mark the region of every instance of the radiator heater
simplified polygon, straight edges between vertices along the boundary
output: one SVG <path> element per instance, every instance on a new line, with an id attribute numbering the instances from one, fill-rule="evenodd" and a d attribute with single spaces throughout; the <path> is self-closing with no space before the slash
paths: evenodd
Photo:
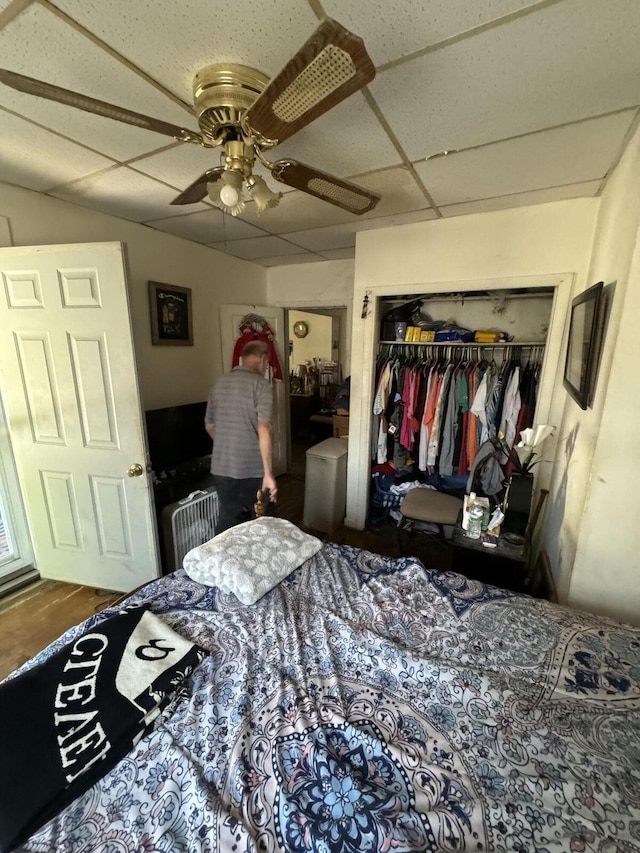
<path id="1" fill-rule="evenodd" d="M 204 490 L 193 491 L 183 499 L 164 508 L 162 512 L 162 524 L 166 571 L 171 572 L 182 567 L 184 556 L 193 548 L 211 539 L 215 534 L 218 518 L 218 497 L 214 487 Z"/>

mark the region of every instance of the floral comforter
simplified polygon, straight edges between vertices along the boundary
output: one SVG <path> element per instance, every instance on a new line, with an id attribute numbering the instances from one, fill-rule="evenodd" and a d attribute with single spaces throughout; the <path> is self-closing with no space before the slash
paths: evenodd
<path id="1" fill-rule="evenodd" d="M 458 575 L 429 572 L 411 558 L 392 560 L 350 547 L 328 544 L 254 606 L 242 606 L 234 597 L 192 582 L 182 571 L 151 584 L 128 601 L 145 602 L 173 628 L 211 651 L 157 725 L 115 769 L 20 848 L 31 851 L 107 851 L 111 853 L 287 851 L 333 853 L 428 851 L 640 851 L 640 630 L 469 581 Z M 32 663 L 114 612 L 107 610 L 66 634 Z"/>

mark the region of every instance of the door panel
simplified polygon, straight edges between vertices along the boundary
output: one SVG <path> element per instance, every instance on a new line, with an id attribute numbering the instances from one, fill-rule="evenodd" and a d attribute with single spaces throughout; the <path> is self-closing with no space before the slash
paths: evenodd
<path id="1" fill-rule="evenodd" d="M 128 476 L 128 468 L 138 462 L 145 473 L 147 459 L 128 305 L 124 262 L 120 243 L 0 249 L 0 379 L 19 478 L 27 510 L 38 570 L 43 577 L 123 591 L 130 590 L 159 575 L 151 481 L 149 475 Z"/>
<path id="2" fill-rule="evenodd" d="M 239 328 L 242 320 L 249 313 L 257 314 L 266 320 L 275 335 L 275 347 L 282 370 L 285 371 L 285 365 L 282 341 L 286 338 L 283 309 L 265 306 L 247 305 L 220 305 L 222 357 L 223 370 L 227 371 L 231 369 L 235 342 L 240 336 Z M 284 381 L 274 380 L 274 396 L 272 421 L 273 431 L 273 469 L 276 477 L 287 472 L 287 388 Z"/>
<path id="3" fill-rule="evenodd" d="M 117 441 L 115 407 L 110 379 L 109 362 L 104 335 L 96 339 L 85 336 L 69 336 L 72 367 L 84 446 L 88 447 L 117 449 Z"/>

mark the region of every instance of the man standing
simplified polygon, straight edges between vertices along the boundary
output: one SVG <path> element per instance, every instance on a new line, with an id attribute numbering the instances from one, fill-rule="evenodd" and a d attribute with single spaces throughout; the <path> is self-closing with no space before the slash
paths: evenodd
<path id="1" fill-rule="evenodd" d="M 271 501 L 277 500 L 277 487 L 272 468 L 272 428 L 271 421 L 273 398 L 271 385 L 263 376 L 269 362 L 269 348 L 263 341 L 250 341 L 242 349 L 242 363 L 220 378 L 210 392 L 205 415 L 205 428 L 213 440 L 211 471 L 218 494 L 220 513 L 216 533 L 220 532 L 252 517 L 252 511 L 258 489 L 268 490 Z"/>

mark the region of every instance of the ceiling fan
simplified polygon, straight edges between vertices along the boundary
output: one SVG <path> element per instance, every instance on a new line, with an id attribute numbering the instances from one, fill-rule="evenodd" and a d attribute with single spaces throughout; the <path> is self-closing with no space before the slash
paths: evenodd
<path id="1" fill-rule="evenodd" d="M 292 159 L 268 160 L 264 153 L 291 136 L 372 80 L 375 75 L 375 69 L 361 39 L 332 19 L 326 19 L 277 75 L 270 81 L 264 74 L 247 66 L 227 63 L 207 66 L 196 73 L 193 84 L 194 106 L 200 129 L 199 133 L 10 71 L 0 69 L 0 82 L 23 92 L 42 97 L 208 148 L 221 147 L 221 165 L 207 170 L 170 203 L 177 206 L 200 202 L 207 196 L 223 212 L 238 215 L 244 210 L 243 186 L 247 189 L 259 213 L 278 204 L 282 194 L 273 192 L 262 177 L 253 173 L 256 160 L 266 168 L 275 180 L 356 214 L 364 214 L 377 206 L 380 196 L 354 184 Z"/>

